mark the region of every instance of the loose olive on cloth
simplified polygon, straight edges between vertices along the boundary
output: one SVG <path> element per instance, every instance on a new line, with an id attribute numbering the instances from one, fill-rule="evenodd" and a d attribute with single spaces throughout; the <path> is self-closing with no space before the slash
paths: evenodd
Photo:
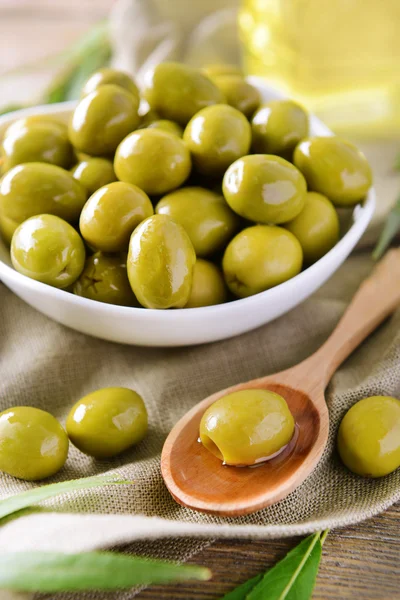
<path id="1" fill-rule="evenodd" d="M 71 446 L 66 466 L 48 483 L 107 472 L 134 481 L 133 485 L 110 487 L 64 495 L 47 502 L 45 511 L 26 515 L 0 527 L 0 549 L 77 551 L 110 546 L 150 537 L 177 536 L 277 537 L 299 535 L 310 531 L 357 522 L 381 511 L 400 498 L 400 470 L 374 481 L 353 474 L 343 465 L 336 449 L 338 427 L 347 410 L 361 398 L 375 395 L 400 396 L 400 310 L 371 336 L 336 373 L 326 393 L 331 422 L 328 446 L 317 468 L 301 486 L 281 502 L 252 515 L 235 519 L 224 519 L 187 510 L 176 503 L 165 488 L 160 473 L 160 454 L 165 438 L 178 419 L 197 402 L 212 393 L 231 385 L 290 367 L 308 356 L 322 344 L 334 327 L 361 282 L 371 270 L 372 262 L 367 254 L 352 256 L 324 287 L 294 310 L 266 326 L 233 339 L 198 347 L 166 349 L 128 347 L 93 339 L 63 327 L 41 315 L 0 284 L 0 409 L 29 404 L 52 413 L 64 425 L 72 404 L 94 390 L 112 385 L 135 389 L 143 398 L 149 413 L 149 433 L 138 446 L 111 460 L 94 461 Z M 203 546 L 199 539 L 194 546 L 164 541 L 156 546 L 161 550 L 169 547 L 169 556 L 181 559 Z M 0 473 L 0 499 L 32 486 Z M 87 600 L 90 594 L 67 597 Z"/>

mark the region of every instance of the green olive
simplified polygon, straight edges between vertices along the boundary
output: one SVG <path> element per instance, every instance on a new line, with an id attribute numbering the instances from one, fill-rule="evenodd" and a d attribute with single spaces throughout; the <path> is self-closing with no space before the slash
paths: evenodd
<path id="1" fill-rule="evenodd" d="M 29 217 L 39 214 L 53 214 L 62 218 L 69 222 L 74 223 L 78 221 L 80 213 L 86 201 L 86 193 L 84 189 L 72 176 L 69 172 L 57 166 L 43 163 L 29 163 L 15 167 L 4 175 L 0 181 L 0 214 L 18 225 Z"/>
<path id="2" fill-rule="evenodd" d="M 17 478 L 32 481 L 40 480 L 51 476 L 58 472 L 64 465 L 67 459 L 69 442 L 66 433 L 60 424 L 50 413 L 33 407 L 17 406 L 8 409 L 0 413 L 0 470 Z"/>
<path id="3" fill-rule="evenodd" d="M 260 104 L 261 99 L 259 91 L 242 77 L 237 75 L 229 74 L 231 75 L 223 74 L 225 75 L 214 76 L 212 79 L 221 91 L 225 98 L 227 103 L 241 112 L 248 118 L 252 116 Z"/>
<path id="4" fill-rule="evenodd" d="M 352 472 L 365 477 L 382 477 L 396 470 L 400 465 L 400 401 L 396 398 L 385 396 L 373 396 L 358 401 L 345 415 L 340 425 L 337 440 L 339 453 L 343 462 Z"/>
<path id="5" fill-rule="evenodd" d="M 303 209 L 307 192 L 306 182 L 299 170 L 287 161 L 277 156 L 267 155 L 250 155 L 242 158 L 233 163 L 226 172 L 223 181 L 223 192 L 228 205 L 239 215 L 251 221 L 265 224 L 272 223 L 277 224 L 289 221 L 297 216 Z"/>
<path id="6" fill-rule="evenodd" d="M 139 101 L 129 92 L 117 85 L 103 85 L 83 98 L 78 104 L 73 113 L 69 128 L 69 137 L 74 147 L 78 150 L 95 156 L 111 154 L 115 151 L 119 143 L 131 132 L 136 128 L 140 119 L 138 113 Z"/>
<path id="7" fill-rule="evenodd" d="M 314 263 L 327 253 L 339 241 L 340 228 L 338 215 L 334 207 L 328 198 L 320 194 L 313 192 L 307 192 L 305 204 L 303 209 L 299 215 L 284 225 L 285 228 L 292 232 L 299 241 L 302 247 L 304 257 L 304 261 L 308 264 Z"/>
<path id="8" fill-rule="evenodd" d="M 125 138 L 118 147 L 115 155 L 114 166 L 117 177 L 122 181 L 136 185 L 150 195 L 160 195 L 168 192 L 182 185 L 189 175 L 191 170 L 191 160 L 189 151 L 183 141 L 175 135 L 168 133 L 159 129 L 143 129 L 132 133 Z"/>
<path id="9" fill-rule="evenodd" d="M 112 162 L 110 160 L 102 158 L 88 158 L 81 161 L 71 169 L 72 176 L 86 189 L 88 194 L 91 195 L 100 188 L 112 182 L 116 181 L 116 176 L 114 171 Z"/>
<path id="10" fill-rule="evenodd" d="M 126 266 L 127 258 L 126 254 L 105 254 L 98 252 L 87 258 L 84 270 L 74 285 L 73 292 L 79 296 L 105 303 L 124 306 L 139 306 L 130 286 L 127 274 L 127 268 Z"/>
<path id="11" fill-rule="evenodd" d="M 274 100 L 261 106 L 254 115 L 251 122 L 252 126 L 253 143 L 252 148 L 255 153 L 260 153 L 281 155 L 289 160 L 292 159 L 293 152 L 297 144 L 308 135 L 309 127 L 309 118 L 307 113 L 300 105 L 293 101 L 289 100 Z"/>
<path id="12" fill-rule="evenodd" d="M 71 164 L 73 155 L 72 151 L 72 147 L 69 141 L 66 128 L 62 128 L 58 125 L 49 121 L 47 122 L 38 122 L 23 126 L 17 122 L 13 126 L 9 128 L 8 133 L 4 137 L 1 146 L 1 153 L 3 161 L 3 167 L 4 173 L 15 166 L 23 163 L 36 162 L 42 162 L 57 165 L 64 168 L 68 168 Z"/>
<path id="13" fill-rule="evenodd" d="M 90 76 L 90 77 L 85 84 L 82 90 L 81 96 L 85 96 L 96 90 L 101 86 L 111 84 L 118 86 L 129 92 L 139 101 L 139 90 L 132 77 L 128 74 L 119 70 L 111 68 L 101 68 Z"/>
<path id="14" fill-rule="evenodd" d="M 198 257 L 208 256 L 223 248 L 233 236 L 240 226 L 240 219 L 230 209 L 222 195 L 200 187 L 184 187 L 165 196 L 158 203 L 155 210 L 157 214 L 167 215 L 183 227 L 189 236 Z"/>
<path id="15" fill-rule="evenodd" d="M 88 245 L 97 250 L 109 252 L 127 251 L 131 234 L 137 225 L 153 214 L 153 207 L 149 198 L 146 193 L 136 186 L 128 183 L 120 182 L 113 182 L 97 190 L 88 200 L 83 208 L 80 219 L 80 231 Z"/>
<path id="16" fill-rule="evenodd" d="M 3 139 L 9 135 L 15 135 L 16 130 L 21 129 L 19 128 L 25 129 L 38 125 L 50 125 L 50 124 L 54 127 L 58 128 L 61 134 L 68 135 L 68 128 L 67 123 L 63 120 L 58 118 L 53 115 L 49 114 L 40 114 L 36 115 L 32 115 L 28 117 L 19 118 L 8 126 L 4 133 Z"/>
<path id="17" fill-rule="evenodd" d="M 248 389 L 229 394 L 219 399 L 207 409 L 201 420 L 200 427 L 200 439 L 204 447 L 227 465 L 245 466 L 252 465 L 262 462 L 279 452 L 289 443 L 293 436 L 295 428 L 294 419 L 284 398 L 273 392 L 260 389 Z"/>
<path id="18" fill-rule="evenodd" d="M 183 137 L 183 128 L 178 124 L 170 120 L 163 119 L 165 120 L 155 120 L 148 124 L 148 129 L 159 129 L 168 133 L 174 134 L 181 138 Z"/>
<path id="19" fill-rule="evenodd" d="M 226 283 L 233 294 L 240 298 L 246 297 L 266 290 L 292 278 L 301 271 L 303 257 L 301 245 L 294 235 L 281 227 L 262 225 L 256 225 L 245 229 L 236 235 L 226 248 L 223 259 L 223 269 Z"/>
<path id="20" fill-rule="evenodd" d="M 302 141 L 296 148 L 294 155 L 294 163 L 306 178 L 310 190 L 326 195 L 336 206 L 349 207 L 353 206 L 364 199 L 372 184 L 372 173 L 370 165 L 364 155 L 352 144 L 338 137 L 314 137 Z"/>
<path id="21" fill-rule="evenodd" d="M 212 177 L 222 176 L 228 167 L 236 160 L 249 152 L 251 141 L 251 128 L 249 123 L 241 112 L 230 106 L 222 104 L 217 104 L 201 110 L 190 120 L 184 132 L 184 140 L 192 155 L 194 166 L 199 173 Z"/>
<path id="22" fill-rule="evenodd" d="M 103 459 L 115 456 L 141 441 L 147 433 L 148 423 L 147 411 L 141 396 L 132 390 L 120 387 L 108 387 L 93 392 L 84 397 L 73 406 L 67 418 L 66 429 L 71 442 L 81 451 L 96 458 Z"/>
<path id="23" fill-rule="evenodd" d="M 234 76 L 239 76 L 244 77 L 243 70 L 238 66 L 233 64 L 217 63 L 214 64 L 210 64 L 203 67 L 202 70 L 209 78 L 213 79 L 214 77 L 225 76 L 225 75 L 229 76 L 233 75 Z"/>
<path id="24" fill-rule="evenodd" d="M 192 281 L 193 269 L 196 259 L 195 251 L 189 237 L 182 226 L 176 223 L 165 215 L 155 215 L 148 218 L 135 229 L 130 240 L 128 259 L 128 276 L 132 289 L 141 305 L 148 308 L 163 309 L 175 307 L 184 307 L 189 300 Z"/>
<path id="25" fill-rule="evenodd" d="M 147 73 L 145 78 L 143 94 L 152 109 L 158 112 L 163 119 L 168 119 L 176 122 L 183 126 L 200 110 L 211 105 L 223 102 L 224 98 L 216 85 L 203 73 L 199 70 L 183 64 L 172 62 L 163 62 Z"/>
<path id="26" fill-rule="evenodd" d="M 13 236 L 11 244 L 11 258 L 14 268 L 25 276 L 58 288 L 66 288 L 75 282 L 83 270 L 85 261 L 85 250 L 83 242 L 74 228 L 65 221 L 53 215 L 44 214 L 32 217 L 23 222 L 16 230 Z"/>
<path id="27" fill-rule="evenodd" d="M 198 258 L 193 269 L 193 279 L 189 299 L 184 308 L 192 308 L 208 306 L 225 303 L 227 296 L 227 291 L 222 273 L 214 263 Z"/>

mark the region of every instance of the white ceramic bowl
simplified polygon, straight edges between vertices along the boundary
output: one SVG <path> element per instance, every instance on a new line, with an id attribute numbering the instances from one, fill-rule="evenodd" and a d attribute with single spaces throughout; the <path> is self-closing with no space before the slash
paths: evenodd
<path id="1" fill-rule="evenodd" d="M 349 255 L 361 237 L 372 217 L 375 206 L 375 192 L 371 190 L 363 205 L 358 205 L 354 210 L 347 226 L 347 231 L 333 249 L 317 262 L 292 279 L 269 290 L 250 297 L 211 307 L 189 309 L 157 310 L 114 306 L 82 298 L 25 277 L 12 268 L 8 250 L 0 239 L 0 280 L 27 303 L 49 317 L 71 328 L 96 337 L 120 343 L 148 346 L 175 346 L 201 344 L 231 337 L 256 328 L 277 318 L 293 308 L 311 295 L 333 274 Z M 39 114 L 52 114 L 66 120 L 76 103 L 70 102 L 18 111 L 0 118 L 0 137 L 8 125 L 18 118 Z M 259 89 L 264 101 L 283 97 L 257 78 L 249 78 Z M 313 116 L 311 120 L 311 134 L 323 136 L 333 135 L 326 126 Z"/>

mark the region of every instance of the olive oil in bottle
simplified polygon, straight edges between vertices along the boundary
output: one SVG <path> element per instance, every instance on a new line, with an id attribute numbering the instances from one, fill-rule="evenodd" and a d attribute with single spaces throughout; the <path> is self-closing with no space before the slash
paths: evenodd
<path id="1" fill-rule="evenodd" d="M 297 99 L 327 122 L 335 131 L 365 135 L 394 136 L 400 134 L 400 0 L 243 0 L 239 16 L 239 28 L 242 42 L 244 66 L 248 74 L 264 77 L 288 95 Z"/>

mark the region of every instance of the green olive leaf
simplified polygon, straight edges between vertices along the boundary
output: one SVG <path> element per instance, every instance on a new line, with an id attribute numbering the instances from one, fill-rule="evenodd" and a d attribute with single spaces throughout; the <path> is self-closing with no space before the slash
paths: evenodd
<path id="1" fill-rule="evenodd" d="M 399 233 L 400 229 L 400 196 L 396 202 L 396 203 L 390 212 L 387 217 L 382 231 L 376 246 L 373 252 L 372 257 L 376 260 L 380 259 L 395 237 Z"/>
<path id="2" fill-rule="evenodd" d="M 48 552 L 15 552 L 17 553 L 0 554 L 0 589 L 39 592 L 52 592 L 82 590 L 104 590 L 130 588 L 137 585 L 176 582 L 190 579 L 201 580 L 208 580 L 211 576 L 210 571 L 206 568 L 195 566 L 181 565 L 110 552 L 91 552 L 79 554 L 67 554 Z"/>
<path id="3" fill-rule="evenodd" d="M 259 583 L 264 575 L 260 574 L 242 584 L 227 594 L 223 596 L 220 600 L 246 600 L 248 594 L 255 586 L 255 585 Z"/>
<path id="4" fill-rule="evenodd" d="M 70 58 L 66 65 L 55 77 L 42 98 L 42 102 L 46 104 L 55 103 L 79 98 L 81 89 L 88 78 L 98 69 L 108 64 L 111 57 L 111 46 L 108 34 L 108 23 L 101 23 L 96 26 L 72 48 Z"/>
<path id="5" fill-rule="evenodd" d="M 261 581 L 246 595 L 246 600 L 309 600 L 312 596 L 321 557 L 322 547 L 320 537 L 320 531 L 308 537 L 286 555 L 287 556 L 283 559 L 267 572 Z"/>
<path id="6" fill-rule="evenodd" d="M 32 489 L 10 497 L 0 501 L 0 519 L 45 500 L 63 493 L 107 485 L 126 484 L 131 484 L 134 482 L 119 479 L 114 475 L 96 476 L 71 480 L 53 484 L 46 485 Z"/>

